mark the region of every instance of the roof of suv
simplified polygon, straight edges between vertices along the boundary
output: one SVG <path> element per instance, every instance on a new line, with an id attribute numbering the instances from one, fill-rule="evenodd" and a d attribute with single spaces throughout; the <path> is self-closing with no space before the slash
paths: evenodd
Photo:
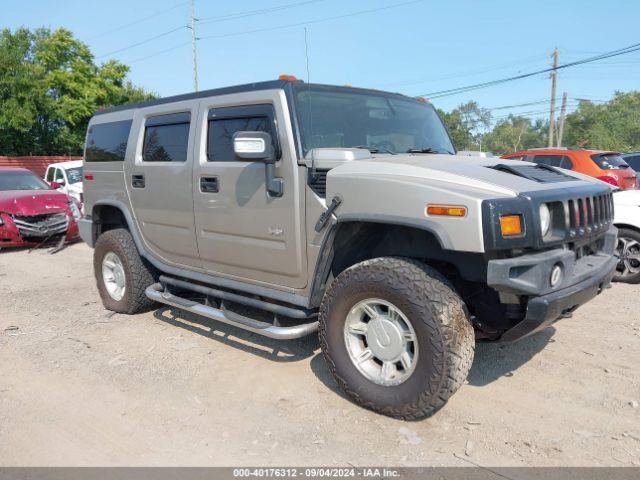
<path id="1" fill-rule="evenodd" d="M 368 92 L 380 94 L 383 93 L 389 95 L 419 101 L 415 98 L 397 93 L 371 89 L 351 87 L 352 86 L 339 86 L 319 84 L 308 84 L 298 80 L 287 80 L 279 79 L 269 81 L 259 82 L 213 89 L 161 98 L 144 102 L 121 105 L 100 109 L 93 114 L 97 115 L 114 112 L 152 106 L 200 98 L 246 92 L 273 89 L 282 89 L 294 83 L 317 87 L 322 87 L 334 89 L 342 89 L 364 93 Z"/>

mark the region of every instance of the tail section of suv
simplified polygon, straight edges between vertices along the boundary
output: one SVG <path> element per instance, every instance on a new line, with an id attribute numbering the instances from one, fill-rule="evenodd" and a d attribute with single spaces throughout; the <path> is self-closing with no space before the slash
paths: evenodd
<path id="1" fill-rule="evenodd" d="M 572 170 L 601 180 L 623 190 L 631 190 L 638 189 L 638 177 L 634 169 L 630 168 L 621 154 L 616 152 L 578 149 L 566 148 L 540 148 L 503 155 L 502 158 L 524 160 L 535 163 Z"/>
<path id="2" fill-rule="evenodd" d="M 80 223 L 82 238 L 93 247 L 95 276 L 104 306 L 117 312 L 134 313 L 159 302 L 275 339 L 294 339 L 317 331 L 324 356 L 336 381 L 355 402 L 382 413 L 407 420 L 436 413 L 465 380 L 472 362 L 476 338 L 509 342 L 531 334 L 568 315 L 608 286 L 617 263 L 614 253 L 616 238 L 610 187 L 553 167 L 500 159 L 459 157 L 433 106 L 423 100 L 380 91 L 280 80 L 195 93 L 97 112 L 89 124 L 85 156 L 85 216 Z"/>

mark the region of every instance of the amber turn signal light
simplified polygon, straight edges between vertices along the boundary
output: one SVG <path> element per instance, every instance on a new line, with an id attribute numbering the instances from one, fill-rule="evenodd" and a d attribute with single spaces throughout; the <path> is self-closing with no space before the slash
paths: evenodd
<path id="1" fill-rule="evenodd" d="M 503 237 L 519 236 L 523 234 L 523 230 L 522 219 L 520 215 L 505 215 L 500 217 L 500 222 L 501 232 Z"/>
<path id="2" fill-rule="evenodd" d="M 427 215 L 432 216 L 443 216 L 458 217 L 462 217 L 466 216 L 467 212 L 467 208 L 463 206 L 441 205 L 427 205 L 426 211 Z"/>

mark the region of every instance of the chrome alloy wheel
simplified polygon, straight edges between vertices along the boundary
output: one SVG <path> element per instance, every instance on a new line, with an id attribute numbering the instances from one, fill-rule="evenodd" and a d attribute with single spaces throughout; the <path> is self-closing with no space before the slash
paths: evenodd
<path id="1" fill-rule="evenodd" d="M 103 257 L 102 270 L 103 281 L 106 288 L 107 292 L 112 299 L 119 302 L 124 297 L 126 288 L 126 280 L 124 267 L 119 257 L 114 252 L 109 252 Z"/>
<path id="2" fill-rule="evenodd" d="M 394 386 L 402 383 L 410 377 L 417 363 L 418 353 L 418 346 L 416 333 L 410 321 L 399 309 L 392 304 L 384 300 L 374 298 L 361 301 L 352 308 L 347 316 L 344 328 L 344 338 L 349 357 L 361 374 L 374 383 L 384 386 Z"/>
<path id="3" fill-rule="evenodd" d="M 621 279 L 635 275 L 640 272 L 640 242 L 628 237 L 619 237 L 616 252 L 619 261 L 617 268 L 618 274 Z"/>

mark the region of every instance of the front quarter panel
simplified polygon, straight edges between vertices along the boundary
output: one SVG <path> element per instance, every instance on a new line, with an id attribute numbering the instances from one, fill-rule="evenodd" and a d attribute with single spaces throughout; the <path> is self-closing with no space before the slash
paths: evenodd
<path id="1" fill-rule="evenodd" d="M 416 176 L 400 173 L 400 165 L 394 166 L 396 172 L 371 162 L 362 162 L 357 165 L 353 162 L 348 168 L 342 167 L 331 170 L 327 177 L 327 205 L 336 194 L 342 197 L 342 203 L 335 213 L 338 222 L 353 221 L 364 221 L 404 225 L 427 230 L 435 234 L 444 249 L 459 251 L 480 253 L 484 252 L 484 242 L 482 222 L 482 200 L 499 197 L 505 194 L 471 185 L 443 181 L 442 177 Z M 427 204 L 441 204 L 467 207 L 466 217 L 444 217 L 428 216 L 426 210 Z"/>

